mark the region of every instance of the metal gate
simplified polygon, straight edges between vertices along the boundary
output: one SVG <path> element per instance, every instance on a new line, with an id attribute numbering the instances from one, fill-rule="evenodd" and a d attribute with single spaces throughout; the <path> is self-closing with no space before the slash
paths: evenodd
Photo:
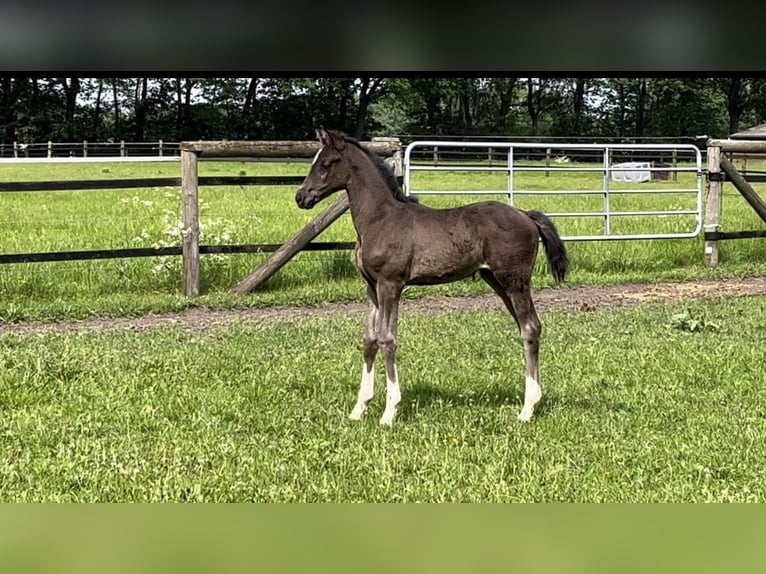
<path id="1" fill-rule="evenodd" d="M 703 173 L 701 151 L 692 144 L 607 144 L 416 141 L 407 146 L 404 156 L 404 191 L 408 195 L 506 196 L 509 204 L 526 209 L 539 209 L 558 221 L 564 240 L 612 240 L 690 238 L 698 236 L 702 228 L 702 206 Z M 468 177 L 471 183 L 460 184 Z"/>

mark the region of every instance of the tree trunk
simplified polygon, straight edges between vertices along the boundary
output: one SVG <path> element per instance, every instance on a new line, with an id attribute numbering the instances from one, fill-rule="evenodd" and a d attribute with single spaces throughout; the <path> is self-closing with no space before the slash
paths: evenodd
<path id="1" fill-rule="evenodd" d="M 513 101 L 515 90 L 516 78 L 510 78 L 507 85 L 503 89 L 499 90 L 499 96 L 500 100 L 499 109 L 499 118 L 501 123 L 499 127 L 501 127 L 505 125 Z"/>
<path id="2" fill-rule="evenodd" d="M 370 88 L 370 78 L 361 78 L 361 85 L 359 97 L 359 102 L 356 125 L 353 135 L 356 139 L 361 139 L 364 129 L 367 108 L 369 103 L 368 98 L 368 91 Z"/>
<path id="3" fill-rule="evenodd" d="M 364 132 L 367 112 L 369 105 L 374 99 L 378 92 L 382 82 L 383 78 L 361 78 L 361 85 L 359 99 L 359 104 L 356 125 L 353 136 L 357 139 L 362 139 Z"/>
<path id="4" fill-rule="evenodd" d="M 101 106 L 101 102 L 103 87 L 103 81 L 100 77 L 98 80 L 98 87 L 94 110 L 91 132 L 91 139 L 98 139 L 98 129 L 100 118 Z"/>
<path id="5" fill-rule="evenodd" d="M 527 109 L 530 120 L 533 135 L 537 135 L 538 130 L 539 108 L 535 100 L 534 83 L 532 78 L 527 78 Z"/>
<path id="6" fill-rule="evenodd" d="M 185 81 L 184 88 L 183 103 L 181 113 L 181 118 L 182 124 L 180 128 L 185 140 L 187 135 L 191 134 L 191 95 L 196 82 L 190 78 L 186 78 Z"/>
<path id="7" fill-rule="evenodd" d="M 41 125 L 40 119 L 44 114 L 44 108 L 40 101 L 40 96 L 38 78 L 31 78 L 31 90 L 29 102 L 29 108 L 30 112 L 29 117 L 31 137 L 32 141 L 40 141 L 48 135 Z"/>
<path id="8" fill-rule="evenodd" d="M 0 79 L 0 125 L 4 125 L 3 136 L 3 143 L 7 145 L 12 145 L 15 139 L 15 105 L 12 94 L 14 81 L 11 77 L 3 76 Z"/>
<path id="9" fill-rule="evenodd" d="M 645 108 L 647 88 L 647 83 L 645 78 L 639 78 L 638 83 L 636 111 L 636 116 L 635 135 L 637 139 L 643 138 L 645 127 Z"/>
<path id="10" fill-rule="evenodd" d="M 114 125 L 114 139 L 119 140 L 121 135 L 120 116 L 118 89 L 117 78 L 112 78 L 113 103 Z"/>
<path id="11" fill-rule="evenodd" d="M 586 81 L 584 78 L 577 78 L 575 81 L 575 86 L 573 102 L 573 113 L 574 117 L 573 126 L 573 131 L 572 135 L 578 136 L 581 128 L 582 119 L 584 104 L 585 85 Z"/>
<path id="12" fill-rule="evenodd" d="M 137 80 L 135 106 L 135 137 L 137 142 L 143 142 L 145 138 L 147 104 L 148 86 L 148 79 L 144 77 Z"/>
<path id="13" fill-rule="evenodd" d="M 472 115 L 471 110 L 471 103 L 469 94 L 465 93 L 461 93 L 460 97 L 463 119 L 466 129 L 471 130 L 473 123 Z"/>
<path id="14" fill-rule="evenodd" d="M 61 78 L 61 83 L 65 93 L 65 127 L 64 132 L 65 136 L 69 141 L 73 141 L 75 137 L 76 125 L 75 127 L 74 119 L 76 108 L 76 101 L 80 88 L 80 80 L 76 77 L 72 77 L 68 83 L 66 78 Z"/>
<path id="15" fill-rule="evenodd" d="M 179 142 L 184 139 L 182 130 L 183 124 L 183 103 L 182 78 L 176 78 L 176 138 Z"/>
<path id="16" fill-rule="evenodd" d="M 618 136 L 621 140 L 625 135 L 625 126 L 626 104 L 626 99 L 625 86 L 621 81 L 618 85 Z"/>
<path id="17" fill-rule="evenodd" d="M 744 82 L 742 78 L 738 77 L 728 78 L 726 87 L 727 109 L 729 117 L 729 134 L 736 133 L 739 129 L 739 125 L 741 116 L 747 107 L 749 100 L 747 94 L 743 95 Z"/>
<path id="18" fill-rule="evenodd" d="M 252 112 L 254 107 L 259 78 L 254 77 L 249 80 L 246 92 L 245 100 L 243 105 L 242 114 L 242 119 L 241 123 L 243 130 L 243 137 L 246 139 L 251 137 L 250 128 L 252 124 Z"/>
<path id="19" fill-rule="evenodd" d="M 340 96 L 338 116 L 338 127 L 343 130 L 347 129 L 348 117 L 348 105 L 352 95 L 352 84 L 353 80 L 344 80 L 338 83 L 341 91 Z"/>

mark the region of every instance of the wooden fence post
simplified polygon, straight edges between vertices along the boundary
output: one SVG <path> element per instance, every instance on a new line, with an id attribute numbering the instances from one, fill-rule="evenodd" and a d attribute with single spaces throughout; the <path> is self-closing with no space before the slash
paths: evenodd
<path id="1" fill-rule="evenodd" d="M 200 266 L 199 241 L 198 175 L 197 155 L 194 151 L 181 150 L 181 179 L 183 236 L 182 243 L 183 285 L 184 294 L 189 297 L 197 297 L 200 293 Z"/>
<path id="2" fill-rule="evenodd" d="M 718 146 L 708 146 L 707 151 L 708 175 L 708 190 L 705 209 L 705 214 L 704 233 L 717 232 L 719 227 L 722 199 L 721 188 L 722 182 L 718 179 L 721 171 L 720 168 L 721 148 Z M 708 240 L 706 239 L 704 243 L 704 255 L 706 267 L 716 267 L 719 257 L 719 247 L 718 240 Z"/>
<path id="3" fill-rule="evenodd" d="M 89 141 L 85 140 L 83 142 L 83 157 L 88 157 L 88 142 Z"/>

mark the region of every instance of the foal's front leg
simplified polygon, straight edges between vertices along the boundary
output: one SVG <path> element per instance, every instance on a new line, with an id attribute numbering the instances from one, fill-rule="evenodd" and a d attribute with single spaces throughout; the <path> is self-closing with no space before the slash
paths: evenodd
<path id="1" fill-rule="evenodd" d="M 386 404 L 384 412 L 379 423 L 384 426 L 391 426 L 401 399 L 400 389 L 396 364 L 397 336 L 398 309 L 402 286 L 387 285 L 379 283 L 377 291 L 379 307 L 378 334 L 377 340 L 385 362 L 387 390 L 386 395 Z"/>
<path id="2" fill-rule="evenodd" d="M 377 331 L 377 325 L 379 313 L 378 308 L 375 302 L 374 294 L 368 290 L 368 311 L 363 338 L 363 355 L 364 361 L 362 369 L 362 374 L 360 386 L 356 403 L 349 417 L 352 420 L 360 420 L 374 394 L 374 362 L 378 350 Z"/>

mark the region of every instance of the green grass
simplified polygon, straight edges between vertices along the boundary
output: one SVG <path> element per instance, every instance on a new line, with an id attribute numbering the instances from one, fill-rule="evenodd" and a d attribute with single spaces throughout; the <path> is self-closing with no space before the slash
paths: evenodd
<path id="1" fill-rule="evenodd" d="M 267 257 L 263 255 L 202 256 L 202 298 L 190 301 L 181 296 L 180 257 L 2 265 L 0 269 L 0 320 L 51 319 L 96 315 L 115 316 L 172 310 L 189 306 L 229 307 L 358 300 L 364 299 L 364 287 L 355 270 L 350 252 L 302 253 L 252 296 L 233 298 L 226 292 Z M 179 243 L 180 198 L 178 188 L 68 192 L 0 193 L 0 253 L 139 247 Z M 760 275 L 766 272 L 766 243 L 761 239 L 723 242 L 720 266 L 712 271 L 704 267 L 702 237 L 693 239 L 665 241 L 568 242 L 572 267 L 570 284 L 641 282 Z M 316 216 L 322 206 L 306 212 L 294 206 L 294 187 L 210 187 L 201 189 L 203 243 L 277 243 L 285 240 Z M 1 165 L 2 177 L 5 181 L 177 176 L 180 168 L 178 163 Z M 201 175 L 305 175 L 307 164 L 200 162 Z M 601 188 L 601 177 L 598 173 L 552 175 L 521 173 L 515 182 L 518 188 L 552 190 Z M 575 210 L 588 211 L 601 209 L 599 197 L 519 196 L 517 205 L 551 212 Z M 763 224 L 730 185 L 725 187 L 723 230 L 759 229 Z M 423 183 L 435 187 L 497 189 L 505 186 L 502 174 L 420 174 L 431 179 Z M 661 219 L 621 218 L 612 224 L 622 232 L 689 229 L 689 218 L 670 217 Z M 463 281 L 448 285 L 408 290 L 407 297 L 419 297 L 429 293 L 468 295 L 489 292 L 481 281 Z M 618 209 L 660 208 L 657 197 L 676 207 L 688 207 L 689 196 L 619 197 Z M 555 221 L 565 235 L 599 232 L 600 221 L 591 217 L 579 220 L 559 218 Z M 355 235 L 348 213 L 318 238 L 327 241 L 353 241 Z M 479 198 L 430 196 L 422 199 L 427 205 L 444 206 Z M 535 288 L 551 284 L 542 255 L 534 277 Z M 656 186 L 691 186 L 689 181 L 650 184 Z"/>
<path id="2" fill-rule="evenodd" d="M 0 437 L 0 501 L 636 501 L 766 501 L 766 404 L 763 381 L 766 296 L 679 305 L 654 305 L 626 310 L 571 314 L 545 313 L 541 360 L 545 398 L 531 424 L 520 424 L 515 418 L 523 399 L 522 351 L 510 319 L 505 313 L 477 312 L 457 316 L 406 314 L 401 319 L 399 365 L 404 397 L 394 429 L 378 427 L 384 399 L 382 369 L 378 368 L 378 392 L 362 422 L 345 419 L 354 402 L 361 369 L 359 346 L 363 317 L 297 320 L 235 325 L 194 334 L 171 327 L 140 332 L 74 333 L 0 337 L 0 406 L 4 429 Z"/>

